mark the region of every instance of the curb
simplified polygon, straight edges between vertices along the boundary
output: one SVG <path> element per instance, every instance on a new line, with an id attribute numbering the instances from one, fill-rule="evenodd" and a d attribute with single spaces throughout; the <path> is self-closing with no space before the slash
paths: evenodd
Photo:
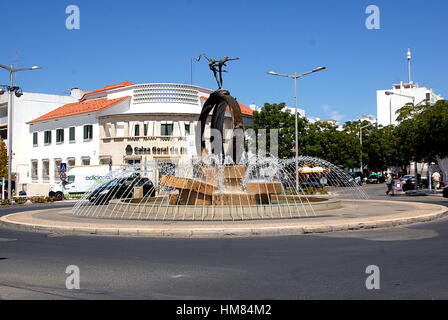
<path id="1" fill-rule="evenodd" d="M 174 228 L 162 227 L 84 227 L 36 224 L 15 221 L 11 218 L 22 213 L 17 213 L 1 217 L 0 220 L 0 226 L 19 230 L 46 233 L 59 233 L 71 235 L 90 235 L 111 236 L 163 238 L 210 238 L 233 237 L 274 236 L 283 236 L 309 234 L 318 234 L 342 231 L 367 230 L 371 229 L 386 228 L 432 221 L 448 215 L 448 208 L 440 205 L 424 204 L 439 209 L 429 213 L 414 213 L 414 215 L 394 217 L 394 215 L 389 215 L 378 218 L 355 219 L 351 223 L 346 220 L 339 219 L 317 222 L 314 224 L 300 224 L 300 221 L 294 220 L 288 220 L 291 225 L 275 226 L 260 226 L 222 227 L 206 227 L 200 228 L 194 227 L 178 227 Z M 419 203 L 412 203 L 408 202 L 408 204 L 423 205 Z"/>

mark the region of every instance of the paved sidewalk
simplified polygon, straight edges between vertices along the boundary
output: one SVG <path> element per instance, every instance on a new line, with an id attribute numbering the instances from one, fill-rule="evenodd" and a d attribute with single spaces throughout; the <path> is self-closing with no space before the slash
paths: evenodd
<path id="1" fill-rule="evenodd" d="M 343 201 L 343 208 L 325 211 L 323 216 L 290 219 L 212 222 L 204 221 L 141 221 L 127 220 L 97 219 L 73 216 L 70 209 L 56 209 L 33 211 L 17 213 L 0 218 L 0 225 L 21 230 L 50 233 L 58 233 L 69 234 L 156 237 L 222 237 L 273 236 L 331 232 L 338 231 L 393 227 L 400 225 L 430 221 L 448 215 L 448 208 L 439 205 L 409 202 L 399 202 L 380 200 L 364 200 L 358 201 Z"/>

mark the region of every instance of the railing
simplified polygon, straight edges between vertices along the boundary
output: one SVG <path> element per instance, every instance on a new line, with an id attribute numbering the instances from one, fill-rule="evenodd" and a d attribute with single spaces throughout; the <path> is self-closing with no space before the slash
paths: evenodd
<path id="1" fill-rule="evenodd" d="M 184 142 L 188 140 L 187 139 L 186 137 L 176 136 L 146 136 L 148 137 L 140 136 L 137 137 L 133 136 L 126 136 L 122 137 L 102 137 L 103 142 L 113 141 L 114 142 L 118 142 L 127 141 L 131 142 L 148 141 L 156 141 L 167 142 L 171 141 L 175 142 L 182 141 Z"/>

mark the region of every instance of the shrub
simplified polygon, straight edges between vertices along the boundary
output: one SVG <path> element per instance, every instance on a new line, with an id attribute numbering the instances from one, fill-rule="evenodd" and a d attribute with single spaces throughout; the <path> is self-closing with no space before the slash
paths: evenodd
<path id="1" fill-rule="evenodd" d="M 27 198 L 14 198 L 14 203 L 20 205 L 20 204 L 24 204 L 27 200 Z"/>

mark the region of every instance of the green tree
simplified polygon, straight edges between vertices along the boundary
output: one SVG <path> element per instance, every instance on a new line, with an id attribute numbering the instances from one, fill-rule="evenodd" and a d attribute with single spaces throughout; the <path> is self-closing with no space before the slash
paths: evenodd
<path id="1" fill-rule="evenodd" d="M 0 177 L 7 177 L 8 175 L 8 166 L 7 149 L 6 145 L 3 139 L 0 139 Z"/>
<path id="2" fill-rule="evenodd" d="M 413 104 L 408 104 L 397 111 L 397 116 L 400 123 L 396 128 L 395 132 L 399 140 L 399 148 L 409 163 L 410 161 L 423 162 L 429 162 L 436 161 L 437 156 L 443 158 L 448 156 L 448 101 L 444 100 L 439 100 L 433 105 L 414 106 Z"/>
<path id="3" fill-rule="evenodd" d="M 360 150 L 359 141 L 355 133 L 350 130 L 340 130 L 337 125 L 325 122 L 316 122 L 308 125 L 306 129 L 306 133 L 303 138 L 303 146 L 301 150 L 301 154 L 320 158 L 341 166 L 352 168 L 359 166 L 359 160 Z"/>
<path id="4" fill-rule="evenodd" d="M 263 108 L 259 111 L 254 111 L 254 125 L 247 129 L 253 128 L 258 135 L 261 128 L 266 130 L 266 140 L 267 151 L 273 153 L 278 152 L 278 156 L 281 158 L 290 158 L 295 156 L 294 147 L 295 149 L 295 115 L 291 113 L 289 109 L 285 109 L 285 103 L 273 104 L 265 103 Z M 305 129 L 307 120 L 303 118 L 298 118 L 299 147 L 301 143 L 301 138 Z M 273 147 L 277 150 L 270 150 L 271 130 L 278 130 L 278 145 Z"/>

